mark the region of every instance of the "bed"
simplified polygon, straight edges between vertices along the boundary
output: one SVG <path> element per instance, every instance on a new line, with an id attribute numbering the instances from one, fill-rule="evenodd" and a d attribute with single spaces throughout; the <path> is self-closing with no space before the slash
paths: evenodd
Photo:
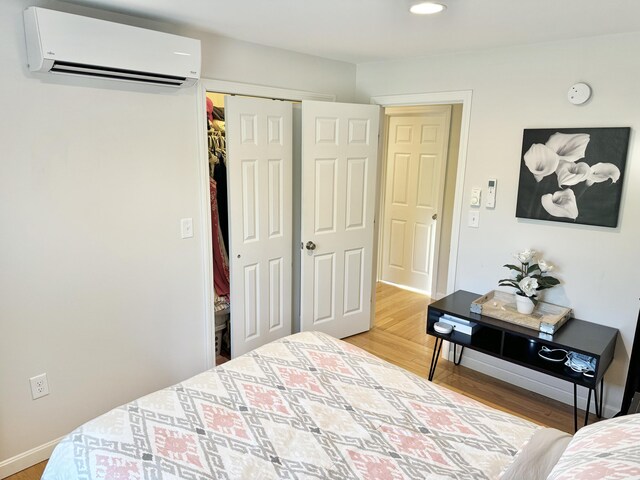
<path id="1" fill-rule="evenodd" d="M 351 345 L 321 333 L 305 332 L 276 341 L 181 383 L 146 396 L 115 409 L 83 425 L 63 439 L 54 450 L 42 478 L 46 480 L 102 479 L 107 480 L 170 479 L 491 479 L 582 478 L 608 478 L 579 476 L 585 465 L 599 459 L 598 472 L 623 472 L 619 478 L 640 477 L 640 421 L 633 415 L 583 428 L 574 438 L 486 406 L 396 367 Z M 587 435 L 594 426 L 610 423 L 614 433 Z M 607 456 L 598 458 L 594 451 L 607 445 Z"/>

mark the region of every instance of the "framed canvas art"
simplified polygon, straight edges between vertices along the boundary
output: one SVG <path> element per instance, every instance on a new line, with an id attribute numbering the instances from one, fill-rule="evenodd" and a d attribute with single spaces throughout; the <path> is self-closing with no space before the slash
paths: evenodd
<path id="1" fill-rule="evenodd" d="M 617 228 L 630 131 L 629 127 L 618 128 L 580 128 L 524 129 L 523 138 L 516 217 Z"/>

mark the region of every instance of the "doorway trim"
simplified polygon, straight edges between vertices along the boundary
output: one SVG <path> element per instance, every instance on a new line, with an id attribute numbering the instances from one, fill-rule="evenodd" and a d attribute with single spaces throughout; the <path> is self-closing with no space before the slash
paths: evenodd
<path id="1" fill-rule="evenodd" d="M 206 124 L 206 92 L 212 92 L 236 95 L 242 95 L 292 101 L 313 100 L 335 102 L 336 95 L 306 91 L 206 78 L 201 78 L 196 87 L 196 97 L 198 157 L 200 211 L 199 213 L 201 229 L 199 237 L 202 250 L 202 259 L 204 263 L 202 271 L 203 279 L 203 284 L 205 335 L 205 369 L 209 369 L 215 366 L 215 316 L 213 306 L 213 259 L 211 231 L 209 175 L 208 162 Z"/>
<path id="2" fill-rule="evenodd" d="M 370 103 L 379 105 L 383 107 L 440 105 L 445 104 L 463 104 L 461 124 L 459 154 L 456 178 L 456 191 L 452 218 L 451 247 L 449 257 L 449 262 L 446 294 L 453 293 L 455 287 L 462 208 L 464 188 L 464 179 L 466 167 L 468 140 L 470 128 L 472 90 L 462 90 L 460 91 L 453 91 L 426 93 L 375 96 L 370 98 Z M 378 205 L 378 214 L 380 214 L 380 205 Z"/>

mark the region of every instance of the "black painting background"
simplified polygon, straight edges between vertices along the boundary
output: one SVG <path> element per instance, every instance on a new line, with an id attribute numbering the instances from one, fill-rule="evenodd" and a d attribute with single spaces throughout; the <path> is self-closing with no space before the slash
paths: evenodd
<path id="1" fill-rule="evenodd" d="M 520 161 L 520 174 L 516 213 L 516 217 L 611 227 L 617 227 L 619 210 L 622 191 L 630 132 L 630 128 L 573 128 L 551 129 L 524 129 L 523 143 Z M 553 173 L 545 177 L 538 183 L 524 162 L 524 155 L 534 143 L 546 144 L 550 136 L 557 132 L 570 134 L 581 133 L 591 134 L 585 153 L 585 158 L 578 160 L 591 166 L 597 163 L 611 163 L 620 169 L 620 178 L 614 185 L 610 180 L 587 187 L 586 182 L 563 188 L 572 188 L 576 197 L 579 215 L 575 220 L 562 217 L 555 217 L 548 214 L 540 202 L 542 195 L 559 191 L 557 175 Z"/>

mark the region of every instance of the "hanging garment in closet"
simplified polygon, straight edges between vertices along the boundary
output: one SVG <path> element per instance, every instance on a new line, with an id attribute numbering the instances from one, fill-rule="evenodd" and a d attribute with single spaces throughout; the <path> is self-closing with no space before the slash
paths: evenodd
<path id="1" fill-rule="evenodd" d="M 225 120 L 224 107 L 220 107 L 214 106 L 212 110 L 212 116 L 214 120 L 216 120 L 224 122 Z"/>
<path id="2" fill-rule="evenodd" d="M 206 97 L 206 103 L 207 117 L 209 121 L 213 122 L 214 118 L 213 114 L 214 106 L 213 101 L 208 97 Z"/>
<path id="3" fill-rule="evenodd" d="M 228 259 L 225 258 L 226 254 L 226 249 L 220 241 L 219 215 L 218 211 L 217 194 L 217 187 L 214 179 L 210 179 L 211 213 L 212 234 L 213 254 L 214 286 L 216 293 L 220 296 L 228 296 L 230 291 L 229 286 L 229 276 Z"/>
<path id="4" fill-rule="evenodd" d="M 228 253 L 229 249 L 228 211 L 227 190 L 227 169 L 224 161 L 220 161 L 215 166 L 213 172 L 213 179 L 215 180 L 217 187 L 217 203 L 220 229 L 225 248 Z"/>

